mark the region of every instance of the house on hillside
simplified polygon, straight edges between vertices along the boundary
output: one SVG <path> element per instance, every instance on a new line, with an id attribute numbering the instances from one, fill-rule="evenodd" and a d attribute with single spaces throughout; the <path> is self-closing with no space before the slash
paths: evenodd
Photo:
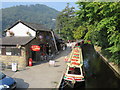
<path id="1" fill-rule="evenodd" d="M 38 62 L 42 60 L 43 60 L 43 56 L 48 55 L 55 54 L 58 50 L 57 48 L 55 36 L 52 30 L 48 29 L 42 25 L 40 24 L 30 23 L 19 20 L 14 24 L 12 26 L 5 30 L 6 36 L 6 37 L 1 38 L 2 42 L 1 44 L 0 42 L 0 55 L 1 59 L 0 60 L 1 62 L 6 64 L 7 65 L 11 64 L 13 62 L 17 62 L 18 64 L 18 68 L 19 70 L 25 68 L 28 64 L 30 58 L 32 58 L 33 62 Z M 40 51 L 34 51 L 30 48 L 35 45 L 40 46 Z"/>

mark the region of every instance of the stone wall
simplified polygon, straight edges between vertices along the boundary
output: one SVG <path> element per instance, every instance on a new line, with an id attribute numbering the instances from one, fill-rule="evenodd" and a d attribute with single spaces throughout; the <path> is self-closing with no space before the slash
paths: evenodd
<path id="1" fill-rule="evenodd" d="M 12 63 L 17 63 L 17 66 L 18 70 L 22 70 L 25 69 L 26 65 L 25 53 L 24 49 L 25 51 L 24 47 L 21 51 L 21 56 L 13 56 L 9 55 L 11 56 L 7 55 L 0 55 L 0 63 L 4 64 L 5 66 L 12 65 Z"/>

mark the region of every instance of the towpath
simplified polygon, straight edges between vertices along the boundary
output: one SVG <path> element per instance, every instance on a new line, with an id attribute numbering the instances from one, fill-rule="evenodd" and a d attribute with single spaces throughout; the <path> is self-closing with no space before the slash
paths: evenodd
<path id="1" fill-rule="evenodd" d="M 61 81 L 61 80 L 66 68 L 66 64 L 64 60 L 65 56 L 67 56 L 70 52 L 71 51 L 70 48 L 67 48 L 67 50 L 60 52 L 60 54 L 56 56 L 54 60 L 55 60 L 55 66 L 49 66 L 49 63 L 47 62 L 43 62 L 40 64 L 30 67 L 26 68 L 27 69 L 19 72 L 17 72 L 11 77 L 15 78 L 16 82 L 17 80 L 17 88 L 58 88 Z"/>

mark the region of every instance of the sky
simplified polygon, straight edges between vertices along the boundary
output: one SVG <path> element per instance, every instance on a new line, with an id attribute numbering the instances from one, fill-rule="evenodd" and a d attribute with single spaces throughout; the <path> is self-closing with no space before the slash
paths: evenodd
<path id="1" fill-rule="evenodd" d="M 2 8 L 13 7 L 11 6 L 22 5 L 26 5 L 39 4 L 43 4 L 53 8 L 59 11 L 62 11 L 65 7 L 68 2 L 70 3 L 70 6 L 74 6 L 77 10 L 78 9 L 77 6 L 78 5 L 74 3 L 78 1 L 84 2 L 93 1 L 93 0 L 0 0 L 0 10 Z M 118 1 L 120 1 L 120 0 L 96 0 L 94 1 L 100 2 L 98 1 L 102 2 L 109 1 L 107 2 L 111 1 L 115 1 L 113 2 Z"/>
<path id="2" fill-rule="evenodd" d="M 78 0 L 5 0 L 1 2 L 1 7 L 0 8 L 6 8 L 14 6 L 23 5 L 29 5 L 42 4 L 46 5 L 59 11 L 62 11 L 66 6 L 68 2 L 70 3 L 70 7 L 72 7 L 72 6 L 76 8 L 77 10 L 77 4 L 74 3 Z"/>

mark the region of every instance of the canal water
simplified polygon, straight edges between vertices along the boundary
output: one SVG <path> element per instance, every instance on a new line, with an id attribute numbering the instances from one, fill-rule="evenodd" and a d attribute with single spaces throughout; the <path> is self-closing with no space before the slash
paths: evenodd
<path id="1" fill-rule="evenodd" d="M 117 88 L 119 87 L 120 89 L 120 76 L 109 67 L 108 64 L 106 64 L 102 57 L 97 53 L 96 52 L 94 49 L 95 48 L 91 45 L 85 45 L 82 47 L 83 53 L 84 64 L 86 76 L 85 88 Z"/>
<path id="2" fill-rule="evenodd" d="M 83 83 L 83 87 L 81 84 L 77 84 L 77 88 L 82 88 L 80 87 L 85 88 L 120 88 L 120 76 L 109 67 L 108 64 L 106 64 L 102 57 L 95 51 L 93 46 L 91 45 L 84 45 L 83 47 L 82 45 L 82 50 L 84 62 L 85 74 L 85 86 Z M 59 90 L 62 90 L 66 88 L 70 88 L 71 87 L 67 86 L 62 89 Z M 62 87 L 63 81 L 61 84 L 62 88 L 63 86 Z"/>

